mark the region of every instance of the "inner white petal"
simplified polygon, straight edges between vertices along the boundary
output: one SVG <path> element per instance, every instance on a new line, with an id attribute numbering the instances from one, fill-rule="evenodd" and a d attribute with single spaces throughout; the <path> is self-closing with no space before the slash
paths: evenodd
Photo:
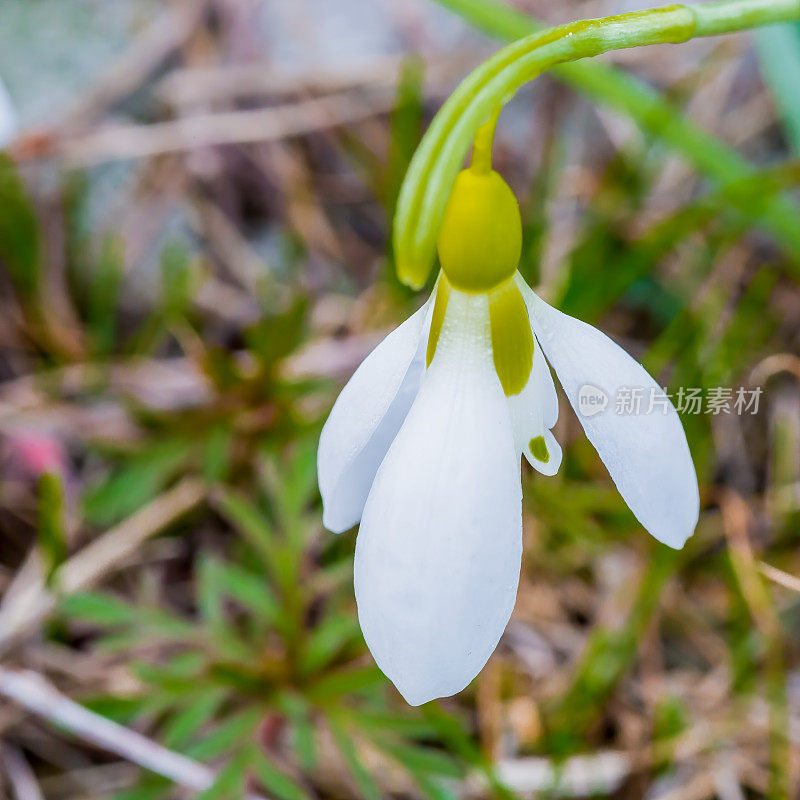
<path id="1" fill-rule="evenodd" d="M 534 334 L 534 347 L 533 366 L 529 380 L 522 392 L 508 397 L 508 403 L 511 416 L 517 453 L 523 454 L 532 466 L 542 474 L 551 476 L 556 474 L 562 461 L 562 450 L 551 431 L 557 422 L 559 410 L 558 399 L 552 375 L 541 348 Z"/>

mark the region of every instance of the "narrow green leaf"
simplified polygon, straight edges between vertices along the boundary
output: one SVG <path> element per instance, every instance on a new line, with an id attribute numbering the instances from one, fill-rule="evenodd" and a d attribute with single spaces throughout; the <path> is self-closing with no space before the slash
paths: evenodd
<path id="1" fill-rule="evenodd" d="M 239 637 L 235 628 L 225 614 L 224 605 L 227 588 L 227 582 L 223 564 L 212 557 L 202 557 L 198 565 L 197 586 L 198 603 L 204 624 L 219 654 L 227 658 L 247 662 L 253 658 L 253 652 Z"/>
<path id="2" fill-rule="evenodd" d="M 219 563 L 215 558 L 203 555 L 200 558 L 197 570 L 197 585 L 198 604 L 201 616 L 205 624 L 211 628 L 217 630 L 226 626 L 226 621 L 223 610 L 223 596 L 224 588 L 219 568 Z"/>
<path id="3" fill-rule="evenodd" d="M 88 592 L 69 595 L 62 599 L 59 610 L 68 617 L 100 626 L 115 626 L 134 623 L 135 617 L 135 610 L 128 604 L 110 595 L 100 592 Z"/>
<path id="4" fill-rule="evenodd" d="M 800 23 L 788 23 L 767 27 L 756 31 L 756 42 L 763 73 L 767 83 L 780 111 L 787 137 L 796 155 L 800 155 Z"/>
<path id="5" fill-rule="evenodd" d="M 225 478 L 229 468 L 232 442 L 233 438 L 231 428 L 221 424 L 213 427 L 207 439 L 203 459 L 203 474 L 206 481 L 210 483 L 221 483 Z"/>
<path id="6" fill-rule="evenodd" d="M 280 469 L 276 471 L 275 489 L 273 499 L 278 509 L 282 520 L 287 528 L 298 533 L 293 544 L 302 551 L 306 547 L 304 526 L 298 524 L 304 510 L 317 494 L 317 481 L 316 462 L 318 439 L 306 437 L 296 442 L 294 451 L 289 459 L 281 462 Z"/>
<path id="7" fill-rule="evenodd" d="M 381 792 L 373 777 L 361 761 L 358 752 L 355 741 L 336 719 L 334 716 L 328 716 L 327 721 L 335 743 L 341 754 L 350 773 L 363 797 L 367 800 L 380 800 Z"/>
<path id="8" fill-rule="evenodd" d="M 320 624 L 307 638 L 300 656 L 300 669 L 304 675 L 309 675 L 329 664 L 341 651 L 348 644 L 361 638 L 360 628 L 355 617 L 347 615 L 328 616 Z"/>
<path id="9" fill-rule="evenodd" d="M 273 531 L 263 514 L 258 511 L 247 499 L 231 490 L 221 488 L 216 496 L 218 509 L 243 536 L 261 558 L 266 567 L 274 570 L 279 562 L 279 547 Z"/>
<path id="10" fill-rule="evenodd" d="M 144 698 L 139 695 L 128 696 L 116 695 L 102 695 L 97 697 L 87 698 L 82 698 L 82 704 L 90 710 L 100 715 L 123 725 L 129 724 L 143 714 Z"/>
<path id="11" fill-rule="evenodd" d="M 218 577 L 227 595 L 243 607 L 255 613 L 262 624 L 266 625 L 274 621 L 279 612 L 279 607 L 276 599 L 264 577 L 233 563 L 218 562 Z"/>
<path id="12" fill-rule="evenodd" d="M 7 154 L 0 152 L 0 260 L 5 266 L 17 291 L 25 301 L 32 301 L 38 292 L 41 277 L 42 263 L 42 251 L 41 234 L 36 212 L 28 196 L 27 190 L 18 173 L 15 164 Z"/>
<path id="13" fill-rule="evenodd" d="M 158 635 L 167 639 L 192 639 L 197 637 L 197 630 L 194 625 L 178 617 L 158 609 L 141 608 L 125 602 L 107 593 L 99 592 L 74 593 L 61 599 L 59 608 L 62 613 L 69 617 L 103 627 L 131 626 L 134 637 L 138 637 Z"/>
<path id="14" fill-rule="evenodd" d="M 45 582 L 49 584 L 55 572 L 64 560 L 67 552 L 66 529 L 64 514 L 64 494 L 62 477 L 57 473 L 49 472 L 41 475 L 38 484 L 37 510 L 38 522 L 38 542 L 43 558 Z"/>
<path id="15" fill-rule="evenodd" d="M 266 755 L 253 746 L 251 758 L 251 764 L 258 778 L 264 786 L 268 793 L 282 800 L 308 800 L 310 796 L 306 789 L 296 781 L 269 761 Z"/>
<path id="16" fill-rule="evenodd" d="M 376 666 L 363 666 L 365 667 L 349 668 L 333 672 L 320 679 L 309 688 L 309 697 L 316 702 L 324 703 L 339 697 L 343 694 L 361 692 L 385 684 L 386 679 Z"/>
<path id="17" fill-rule="evenodd" d="M 212 720 L 226 698 L 226 691 L 222 689 L 216 691 L 205 691 L 198 697 L 192 700 L 182 709 L 172 716 L 162 731 L 162 741 L 167 748 L 182 750 L 192 739 L 196 738 L 203 727 Z"/>
<path id="18" fill-rule="evenodd" d="M 111 795 L 111 800 L 160 800 L 170 795 L 173 791 L 171 784 L 165 779 L 158 776 L 147 775 L 144 779 L 140 780 L 136 786 L 130 789 Z"/>
<path id="19" fill-rule="evenodd" d="M 196 447 L 192 441 L 172 439 L 153 446 L 141 453 L 134 456 L 122 467 L 114 472 L 103 481 L 89 489 L 84 499 L 84 508 L 87 519 L 94 525 L 108 525 L 132 513 L 150 500 L 170 482 L 183 469 Z"/>
<path id="20" fill-rule="evenodd" d="M 235 747 L 243 743 L 249 743 L 255 735 L 255 730 L 261 719 L 262 713 L 258 708 L 249 708 L 243 711 L 236 712 L 217 724 L 213 730 L 196 743 L 186 747 L 186 754 L 198 760 L 205 761 L 218 758 L 228 753 Z"/>
<path id="21" fill-rule="evenodd" d="M 87 328 L 96 355 L 107 356 L 112 352 L 115 339 L 118 296 L 122 281 L 124 266 L 124 243 L 120 237 L 109 236 L 103 241 L 100 254 L 90 278 Z"/>
<path id="22" fill-rule="evenodd" d="M 438 775 L 453 778 L 463 778 L 464 770 L 463 766 L 447 753 L 440 750 L 407 744 L 399 740 L 393 740 L 386 736 L 376 738 L 376 743 L 385 751 L 414 774 L 429 775 Z"/>
<path id="23" fill-rule="evenodd" d="M 415 781 L 423 796 L 432 800 L 457 800 L 461 796 L 458 792 L 452 791 L 442 784 L 441 779 L 433 778 L 419 772 L 415 774 Z"/>
<path id="24" fill-rule="evenodd" d="M 202 792 L 196 795 L 196 800 L 238 800 L 243 799 L 245 794 L 246 780 L 248 776 L 248 760 L 246 752 L 241 752 L 234 755 L 231 759 L 218 773 L 212 785 Z"/>
<path id="25" fill-rule="evenodd" d="M 161 269 L 163 313 L 168 322 L 184 316 L 191 302 L 193 293 L 193 278 L 190 257 L 185 245 L 181 242 L 169 242 L 162 251 L 160 265 Z"/>
<path id="26" fill-rule="evenodd" d="M 292 691 L 284 691 L 277 694 L 274 699 L 275 706 L 290 720 L 292 731 L 292 743 L 300 765 L 307 772 L 311 772 L 317 764 L 317 752 L 314 719 L 314 709 L 303 696 Z"/>
<path id="27" fill-rule="evenodd" d="M 409 739 L 435 739 L 439 734 L 439 727 L 417 713 L 411 714 L 404 714 L 381 710 L 371 709 L 353 709 L 343 710 L 341 713 L 353 718 L 355 724 L 364 729 L 376 732 L 390 732 Z"/>
<path id="28" fill-rule="evenodd" d="M 277 313 L 267 315 L 255 325 L 245 331 L 245 338 L 248 346 L 260 360 L 265 373 L 270 374 L 277 363 L 295 350 L 301 340 L 305 324 L 308 307 L 307 299 L 297 297 L 288 308 Z"/>

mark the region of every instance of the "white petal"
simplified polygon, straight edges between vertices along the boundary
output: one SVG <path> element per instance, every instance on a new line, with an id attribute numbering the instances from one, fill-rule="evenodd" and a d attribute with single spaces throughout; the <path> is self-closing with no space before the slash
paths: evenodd
<path id="1" fill-rule="evenodd" d="M 544 475 L 552 476 L 558 472 L 562 459 L 562 451 L 550 430 L 556 423 L 558 416 L 558 400 L 550 369 L 545 359 L 540 345 L 534 340 L 534 351 L 533 366 L 528 384 L 519 394 L 508 397 L 508 403 L 511 414 L 517 452 L 522 453 L 533 467 Z M 531 443 L 538 437 L 544 438 L 548 456 L 544 461 L 538 459 L 531 451 Z"/>
<path id="2" fill-rule="evenodd" d="M 323 503 L 323 525 L 337 534 L 358 523 L 377 470 L 414 400 L 424 368 L 426 332 L 430 324 L 428 309 L 432 307 L 431 300 L 383 340 L 358 368 L 340 394 L 321 433 L 317 460 L 319 485 Z"/>
<path id="3" fill-rule="evenodd" d="M 660 388 L 643 367 L 600 331 L 549 306 L 524 285 L 523 291 L 536 335 L 556 373 L 589 439 L 597 450 L 622 496 L 643 526 L 658 540 L 674 548 L 681 548 L 693 532 L 698 519 L 699 501 L 696 475 L 684 432 L 677 413 Z M 617 413 L 616 403 L 620 390 L 641 390 L 642 413 Z M 605 410 L 594 412 L 598 405 L 586 405 L 586 397 L 607 398 Z M 652 390 L 656 407 L 648 414 Z M 579 399 L 583 387 L 584 408 Z"/>
<path id="4" fill-rule="evenodd" d="M 520 569 L 522 529 L 520 472 L 506 400 L 493 366 L 489 342 L 487 298 L 452 292 L 434 360 L 425 375 L 417 399 L 379 470 L 367 502 L 357 539 L 355 562 L 355 588 L 362 631 L 377 663 L 412 706 L 460 691 L 476 676 L 495 648 L 514 607 Z"/>
<path id="5" fill-rule="evenodd" d="M 546 428 L 552 429 L 558 420 L 559 410 L 558 399 L 550 368 L 544 357 L 540 343 L 535 340 L 534 367 L 534 375 L 539 401 L 543 410 L 543 422 Z"/>

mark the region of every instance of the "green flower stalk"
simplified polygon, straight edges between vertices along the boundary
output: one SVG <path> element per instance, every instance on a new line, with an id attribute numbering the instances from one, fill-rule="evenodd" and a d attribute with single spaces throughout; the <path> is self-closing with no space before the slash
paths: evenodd
<path id="1" fill-rule="evenodd" d="M 717 35 L 772 23 L 800 19 L 800 0 L 723 0 L 722 2 L 688 6 L 677 5 L 568 24 L 529 36 L 504 48 L 473 71 L 459 86 L 436 115 L 413 158 L 400 193 L 394 223 L 394 245 L 398 273 L 402 281 L 413 288 L 422 288 L 433 264 L 438 232 L 453 183 L 477 131 L 523 84 L 556 65 L 614 50 L 659 43 L 680 43 L 695 37 Z"/>

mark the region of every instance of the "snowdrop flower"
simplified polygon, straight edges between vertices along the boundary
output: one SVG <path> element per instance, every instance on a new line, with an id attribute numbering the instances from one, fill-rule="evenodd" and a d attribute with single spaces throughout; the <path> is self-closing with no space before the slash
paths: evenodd
<path id="1" fill-rule="evenodd" d="M 516 198 L 498 173 L 472 159 L 474 165 L 457 176 L 438 238 L 441 273 L 432 299 L 391 334 L 362 363 L 340 395 L 323 430 L 317 457 L 325 527 L 340 533 L 361 522 L 356 544 L 354 581 L 360 624 L 376 662 L 412 706 L 460 691 L 478 674 L 498 643 L 514 607 L 520 571 L 522 535 L 520 456 L 545 476 L 556 474 L 563 455 L 552 431 L 560 409 L 548 361 L 621 494 L 642 525 L 661 542 L 679 549 L 694 530 L 699 508 L 697 480 L 682 426 L 674 407 L 643 367 L 600 331 L 549 306 L 528 287 L 516 270 L 521 249 L 521 221 Z M 596 397 L 614 398 L 619 387 L 637 387 L 658 401 L 652 414 L 617 415 L 613 402 L 597 413 L 581 413 L 578 396 L 586 385 Z"/>

